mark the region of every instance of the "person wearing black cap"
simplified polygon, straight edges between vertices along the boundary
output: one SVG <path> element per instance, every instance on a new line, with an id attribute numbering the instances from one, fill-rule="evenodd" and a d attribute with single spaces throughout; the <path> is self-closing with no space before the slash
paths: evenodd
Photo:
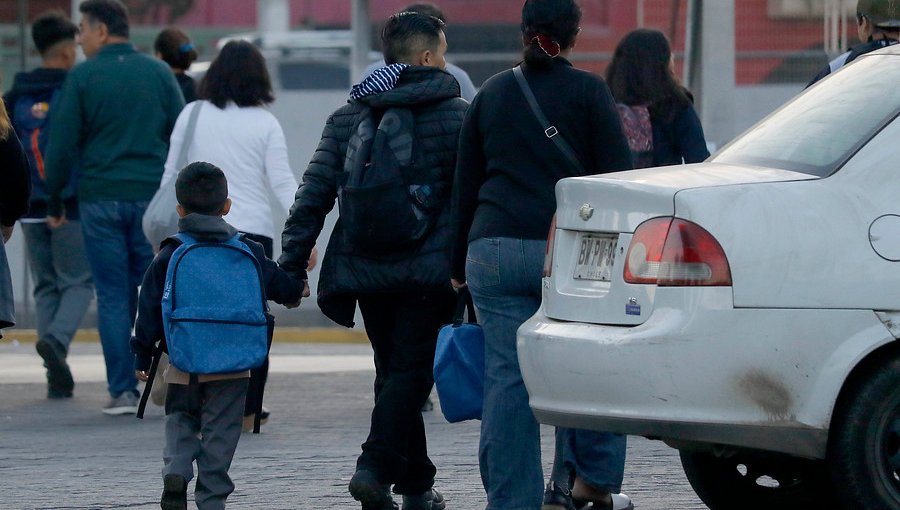
<path id="1" fill-rule="evenodd" d="M 817 74 L 807 86 L 810 86 L 860 56 L 875 50 L 896 44 L 900 41 L 900 2 L 893 0 L 859 0 L 856 13 L 858 34 L 860 40 L 864 43 L 855 47 L 836 58 Z"/>

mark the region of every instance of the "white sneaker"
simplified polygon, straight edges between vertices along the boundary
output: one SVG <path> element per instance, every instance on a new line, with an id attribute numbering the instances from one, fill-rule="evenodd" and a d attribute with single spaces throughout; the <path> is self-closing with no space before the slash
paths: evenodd
<path id="1" fill-rule="evenodd" d="M 613 510 L 634 510 L 634 506 L 630 498 L 626 495 L 622 493 L 615 493 L 611 494 L 613 505 Z"/>
<path id="2" fill-rule="evenodd" d="M 138 398 L 132 391 L 127 391 L 116 397 L 112 398 L 106 406 L 101 410 L 104 414 L 111 415 L 119 415 L 136 414 L 138 406 Z"/>

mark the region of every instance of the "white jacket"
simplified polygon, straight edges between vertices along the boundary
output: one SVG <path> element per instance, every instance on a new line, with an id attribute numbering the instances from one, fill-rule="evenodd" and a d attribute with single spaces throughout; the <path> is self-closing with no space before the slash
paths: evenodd
<path id="1" fill-rule="evenodd" d="M 279 216 L 286 215 L 293 202 L 298 182 L 289 164 L 285 137 L 279 121 L 264 107 L 239 107 L 230 101 L 224 109 L 220 109 L 208 101 L 202 100 L 190 103 L 182 111 L 177 120 L 170 138 L 170 145 L 161 187 L 178 174 L 177 161 L 185 138 L 188 121 L 192 110 L 203 103 L 187 153 L 187 163 L 204 160 L 221 168 L 227 179 L 232 206 L 226 220 L 241 232 L 275 238 L 272 220 L 272 208 L 278 211 Z M 273 192 L 278 204 L 270 204 L 269 188 Z"/>

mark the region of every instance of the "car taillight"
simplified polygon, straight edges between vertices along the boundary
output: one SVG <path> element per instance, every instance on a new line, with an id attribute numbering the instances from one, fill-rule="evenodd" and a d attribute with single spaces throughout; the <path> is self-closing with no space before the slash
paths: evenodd
<path id="1" fill-rule="evenodd" d="M 549 230 L 545 253 L 545 258 L 543 268 L 543 277 L 548 277 L 552 275 L 553 251 L 555 239 L 556 223 L 556 216 L 554 213 Z"/>
<path id="2" fill-rule="evenodd" d="M 644 284 L 656 284 L 660 286 L 731 286 L 732 282 L 729 265 L 723 249 L 713 236 L 700 226 L 682 219 L 667 217 L 650 219 L 638 226 L 631 241 L 625 263 L 624 280 L 629 283 Z"/>

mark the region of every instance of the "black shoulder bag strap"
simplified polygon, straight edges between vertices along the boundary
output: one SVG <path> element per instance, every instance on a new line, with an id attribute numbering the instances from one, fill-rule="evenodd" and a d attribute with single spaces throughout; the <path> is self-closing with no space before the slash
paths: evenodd
<path id="1" fill-rule="evenodd" d="M 589 175 L 577 157 L 575 152 L 569 144 L 560 136 L 557 128 L 551 124 L 542 111 L 522 71 L 521 66 L 516 66 L 513 70 L 516 79 L 532 111 L 544 129 L 544 133 L 559 149 L 574 166 L 579 171 L 580 175 Z"/>

